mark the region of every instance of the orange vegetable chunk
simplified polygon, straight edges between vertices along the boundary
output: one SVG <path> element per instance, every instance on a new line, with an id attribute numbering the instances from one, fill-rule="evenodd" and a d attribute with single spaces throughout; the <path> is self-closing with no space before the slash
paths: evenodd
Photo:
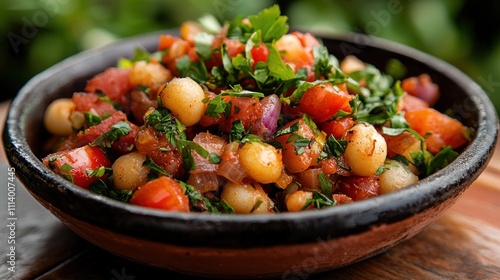
<path id="1" fill-rule="evenodd" d="M 438 153 L 443 147 L 450 146 L 454 149 L 458 148 L 468 142 L 466 135 L 466 129 L 461 122 L 431 108 L 427 108 L 425 109 L 415 110 L 406 112 L 405 117 L 411 128 L 418 132 L 422 136 L 426 139 L 427 150 L 434 154 Z"/>

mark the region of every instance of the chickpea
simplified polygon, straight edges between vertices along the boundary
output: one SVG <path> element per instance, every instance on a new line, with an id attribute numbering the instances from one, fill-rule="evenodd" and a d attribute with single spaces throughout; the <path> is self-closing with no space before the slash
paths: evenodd
<path id="1" fill-rule="evenodd" d="M 255 186 L 248 184 L 239 184 L 232 182 L 228 182 L 224 187 L 221 194 L 221 201 L 223 201 L 229 205 L 233 208 L 236 214 L 249 214 L 266 213 L 270 213 L 273 206 L 272 202 L 265 192 L 263 191 L 261 186 L 257 184 Z"/>
<path id="2" fill-rule="evenodd" d="M 339 66 L 340 66 L 341 71 L 347 74 L 349 74 L 353 72 L 362 70 L 366 68 L 366 65 L 360 60 L 354 56 L 347 56 L 346 58 L 341 61 Z"/>
<path id="3" fill-rule="evenodd" d="M 162 84 L 166 83 L 168 81 L 172 78 L 171 72 L 159 63 L 148 63 L 145 61 L 139 61 L 135 62 L 131 68 L 130 78 L 129 79 L 132 84 L 136 85 L 140 85 L 147 86 L 156 93 Z"/>
<path id="4" fill-rule="evenodd" d="M 383 166 L 387 169 L 379 175 L 380 183 L 379 193 L 382 194 L 388 193 L 399 189 L 405 187 L 418 181 L 418 177 L 409 170 L 405 165 L 400 162 L 393 160 L 387 160 Z"/>
<path id="5" fill-rule="evenodd" d="M 370 176 L 375 174 L 378 168 L 384 164 L 387 156 L 387 145 L 385 140 L 372 125 L 364 123 L 360 123 L 348 130 L 346 134 L 346 139 L 348 142 L 344 155 L 347 163 L 350 168 L 353 175 L 364 176 Z"/>
<path id="6" fill-rule="evenodd" d="M 162 104 L 172 112 L 174 116 L 178 118 L 180 122 L 187 126 L 191 126 L 199 122 L 205 111 L 205 104 L 202 102 L 206 95 L 200 85 L 190 78 L 175 78 L 164 86 L 160 93 L 162 100 Z"/>
<path id="7" fill-rule="evenodd" d="M 286 196 L 285 201 L 286 206 L 289 212 L 295 212 L 302 211 L 308 199 L 312 199 L 313 195 L 312 196 L 312 192 L 309 192 L 300 190 L 295 192 L 294 192 Z M 313 205 L 311 205 L 306 209 L 311 209 Z"/>
<path id="8" fill-rule="evenodd" d="M 51 133 L 58 136 L 66 136 L 70 135 L 73 131 L 72 124 L 70 117 L 75 107 L 75 105 L 71 99 L 65 98 L 61 98 L 55 100 L 50 103 L 45 112 L 44 117 L 44 124 L 47 130 Z"/>
<path id="9" fill-rule="evenodd" d="M 121 156 L 114 162 L 112 166 L 113 174 L 113 179 L 114 187 L 119 190 L 131 190 L 144 184 L 148 181 L 148 175 L 150 171 L 149 167 L 143 165 L 144 161 L 146 160 L 146 156 L 138 152 L 133 152 Z"/>
<path id="10" fill-rule="evenodd" d="M 253 179 L 261 183 L 268 183 L 275 182 L 281 175 L 283 167 L 281 152 L 269 144 L 257 142 L 250 142 L 241 147 L 238 152 L 240 163 L 245 172 Z"/>

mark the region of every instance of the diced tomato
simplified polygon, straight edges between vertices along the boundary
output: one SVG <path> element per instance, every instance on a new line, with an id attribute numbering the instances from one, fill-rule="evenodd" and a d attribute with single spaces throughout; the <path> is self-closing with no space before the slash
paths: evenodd
<path id="1" fill-rule="evenodd" d="M 466 135 L 466 128 L 457 120 L 450 117 L 431 108 L 427 108 L 425 109 L 417 110 L 406 112 L 405 117 L 411 128 L 418 132 L 422 136 L 426 139 L 427 150 L 435 154 L 439 152 L 443 147 L 450 146 L 454 149 L 458 148 L 468 142 Z"/>
<path id="2" fill-rule="evenodd" d="M 355 124 L 355 122 L 352 117 L 348 116 L 342 118 L 330 121 L 323 122 L 319 124 L 320 129 L 326 133 L 328 135 L 333 135 L 336 139 L 340 139 L 347 131 L 349 129 Z"/>
<path id="3" fill-rule="evenodd" d="M 116 110 L 113 105 L 107 102 L 100 99 L 98 95 L 94 93 L 89 93 L 77 92 L 73 94 L 72 100 L 75 105 L 75 111 L 82 112 L 91 112 L 100 116 L 110 115 L 117 111 Z"/>
<path id="4" fill-rule="evenodd" d="M 429 108 L 429 103 L 424 100 L 419 98 L 408 94 L 404 96 L 403 101 L 403 111 L 407 111 L 418 110 L 422 109 Z"/>
<path id="5" fill-rule="evenodd" d="M 339 193 L 344 194 L 351 198 L 355 201 L 377 196 L 380 185 L 379 178 L 376 174 L 371 176 L 365 176 L 367 177 L 359 176 L 342 177 L 337 181 L 338 191 Z"/>
<path id="6" fill-rule="evenodd" d="M 422 74 L 417 77 L 411 77 L 403 80 L 401 86 L 404 91 L 411 95 L 419 98 L 425 101 L 432 107 L 436 103 L 440 96 L 438 84 L 433 83 L 429 75 L 425 74 Z"/>
<path id="7" fill-rule="evenodd" d="M 255 65 L 259 62 L 266 62 L 269 54 L 269 51 L 265 44 L 261 43 L 260 45 L 253 48 L 252 47 L 251 54 L 253 60 L 253 64 L 252 67 L 255 68 Z"/>
<path id="8" fill-rule="evenodd" d="M 350 197 L 344 194 L 333 194 L 332 197 L 338 204 L 342 204 L 349 203 L 353 202 L 353 199 Z"/>
<path id="9" fill-rule="evenodd" d="M 224 132 L 228 132 L 231 130 L 233 122 L 237 120 L 241 121 L 245 129 L 246 130 L 250 129 L 255 122 L 262 116 L 262 106 L 258 98 L 244 97 L 224 96 L 223 99 L 226 103 L 231 103 L 231 109 L 229 117 L 222 116 L 221 127 Z"/>
<path id="10" fill-rule="evenodd" d="M 124 154 L 130 152 L 133 147 L 135 141 L 135 137 L 140 128 L 132 123 L 128 122 L 125 113 L 118 111 L 98 124 L 90 127 L 81 132 L 77 135 L 81 140 L 87 143 L 91 143 L 99 137 L 113 128 L 110 127 L 119 122 L 123 121 L 127 121 L 132 130 L 126 135 L 121 137 L 113 142 L 112 146 L 111 146 L 113 150 L 119 152 L 117 153 Z"/>
<path id="11" fill-rule="evenodd" d="M 420 150 L 421 143 L 416 136 L 409 132 L 406 131 L 398 135 L 393 136 L 385 134 L 381 134 L 384 138 L 387 144 L 388 158 L 392 158 L 397 155 L 408 155 L 412 152 Z"/>
<path id="12" fill-rule="evenodd" d="M 93 77 L 87 84 L 85 88 L 85 92 L 94 93 L 101 91 L 105 93 L 111 100 L 115 101 L 119 101 L 123 95 L 124 95 L 134 87 L 129 83 L 130 69 L 114 68 L 108 68 L 103 72 Z"/>
<path id="13" fill-rule="evenodd" d="M 225 39 L 224 42 L 225 42 L 228 55 L 232 58 L 244 52 L 245 50 L 245 44 L 241 43 L 238 39 Z"/>
<path id="14" fill-rule="evenodd" d="M 158 47 L 159 51 L 162 51 L 171 47 L 173 43 L 177 40 L 179 40 L 179 38 L 171 35 L 166 34 L 168 35 L 161 35 L 159 39 L 159 42 Z"/>
<path id="15" fill-rule="evenodd" d="M 301 172 L 316 164 L 316 162 L 323 148 L 319 141 L 315 141 L 317 137 L 312 129 L 305 122 L 302 118 L 300 118 L 288 123 L 282 129 L 290 128 L 289 127 L 298 123 L 299 127 L 297 131 L 277 137 L 276 140 L 280 142 L 283 147 L 282 154 L 283 162 L 287 170 L 291 173 L 296 173 Z M 295 136 L 300 136 L 301 138 L 310 140 L 311 145 L 306 145 L 302 150 L 300 146 L 297 146 L 296 139 L 294 141 Z"/>
<path id="16" fill-rule="evenodd" d="M 150 127 L 148 127 L 137 132 L 135 139 L 135 144 L 137 149 L 140 153 L 148 156 L 168 173 L 176 177 L 180 177 L 184 174 L 184 170 L 181 167 L 183 161 L 180 152 L 170 143 L 165 134 L 157 131 Z"/>
<path id="17" fill-rule="evenodd" d="M 73 181 L 74 184 L 83 188 L 87 189 L 91 183 L 92 183 L 100 178 L 94 176 L 90 177 L 88 173 L 102 167 L 111 167 L 111 162 L 100 148 L 96 146 L 85 145 L 85 146 L 69 150 L 48 155 L 43 160 L 44 164 L 56 173 L 65 177 Z"/>
<path id="18" fill-rule="evenodd" d="M 351 109 L 349 103 L 352 97 L 347 92 L 342 90 L 338 87 L 335 87 L 329 83 L 322 83 L 313 86 L 307 90 L 302 97 L 298 106 L 299 111 L 310 115 L 315 122 L 324 122 L 336 115 L 341 109 L 350 113 Z"/>
<path id="19" fill-rule="evenodd" d="M 307 50 L 313 50 L 311 49 L 315 46 L 319 47 L 321 45 L 317 39 L 310 33 L 303 33 L 296 31 L 294 32 L 291 33 L 291 34 L 297 37 L 300 41 L 303 47 Z"/>
<path id="20" fill-rule="evenodd" d="M 181 24 L 180 31 L 180 37 L 186 41 L 192 46 L 194 46 L 194 38 L 196 34 L 202 32 L 203 30 L 200 26 L 200 25 L 195 22 L 191 21 L 186 21 Z"/>
<path id="21" fill-rule="evenodd" d="M 130 200 L 130 204 L 169 211 L 180 212 L 189 212 L 189 199 L 184 193 L 180 184 L 169 177 L 162 176 L 147 183 L 141 186 L 135 191 Z"/>
<path id="22" fill-rule="evenodd" d="M 295 36 L 291 34 L 285 34 L 276 42 L 276 46 L 282 57 L 285 62 L 292 63 L 295 65 L 296 70 L 301 68 L 307 65 L 313 65 L 314 59 L 311 52 L 307 51 L 303 46 L 300 40 Z"/>

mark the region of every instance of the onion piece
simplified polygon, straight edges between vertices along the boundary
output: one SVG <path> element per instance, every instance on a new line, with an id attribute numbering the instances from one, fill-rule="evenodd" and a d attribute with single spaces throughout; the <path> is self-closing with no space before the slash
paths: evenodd
<path id="1" fill-rule="evenodd" d="M 257 123 L 254 127 L 253 133 L 265 139 L 271 137 L 276 131 L 278 121 L 281 109 L 281 102 L 278 96 L 273 94 L 263 98 L 260 102 L 262 106 L 263 112 L 261 118 L 257 122 Z"/>
<path id="2" fill-rule="evenodd" d="M 187 183 L 193 186 L 194 187 L 202 193 L 219 190 L 218 189 L 220 185 L 220 183 L 219 178 L 215 172 L 201 172 L 197 173 L 192 173 L 187 181 Z"/>
<path id="3" fill-rule="evenodd" d="M 321 188 L 319 182 L 318 176 L 320 172 L 322 172 L 320 168 L 310 168 L 296 174 L 297 176 L 297 180 L 301 185 L 303 190 L 316 190 L 321 192 Z"/>
<path id="4" fill-rule="evenodd" d="M 225 146 L 223 151 L 222 160 L 217 171 L 217 175 L 221 176 L 235 183 L 240 184 L 244 181 L 243 180 L 247 175 L 240 164 L 238 156 L 239 143 L 235 142 L 231 142 Z"/>

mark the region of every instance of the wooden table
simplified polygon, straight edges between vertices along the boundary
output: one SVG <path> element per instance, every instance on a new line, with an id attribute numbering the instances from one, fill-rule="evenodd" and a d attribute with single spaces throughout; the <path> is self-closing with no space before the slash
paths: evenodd
<path id="1" fill-rule="evenodd" d="M 416 236 L 386 252 L 369 259 L 338 270 L 311 276 L 307 279 L 481 279 L 500 279 L 500 145 L 497 144 L 496 153 L 484 172 L 451 209 Z M 18 219 L 15 235 L 16 245 L 16 273 L 9 272 L 7 238 L 10 234 L 8 227 L 4 225 L 0 226 L 1 240 L 1 248 L 0 279 L 79 279 L 157 279 L 159 275 L 163 279 L 180 279 L 182 275 L 139 265 L 115 256 L 90 244 L 72 232 L 35 201 L 17 181 L 16 208 Z M 0 154 L 0 184 L 1 190 L 0 215 L 2 223 L 7 223 L 6 179 L 8 166 L 2 147 Z M 0 104 L 0 122 L 2 127 L 7 104 Z"/>

